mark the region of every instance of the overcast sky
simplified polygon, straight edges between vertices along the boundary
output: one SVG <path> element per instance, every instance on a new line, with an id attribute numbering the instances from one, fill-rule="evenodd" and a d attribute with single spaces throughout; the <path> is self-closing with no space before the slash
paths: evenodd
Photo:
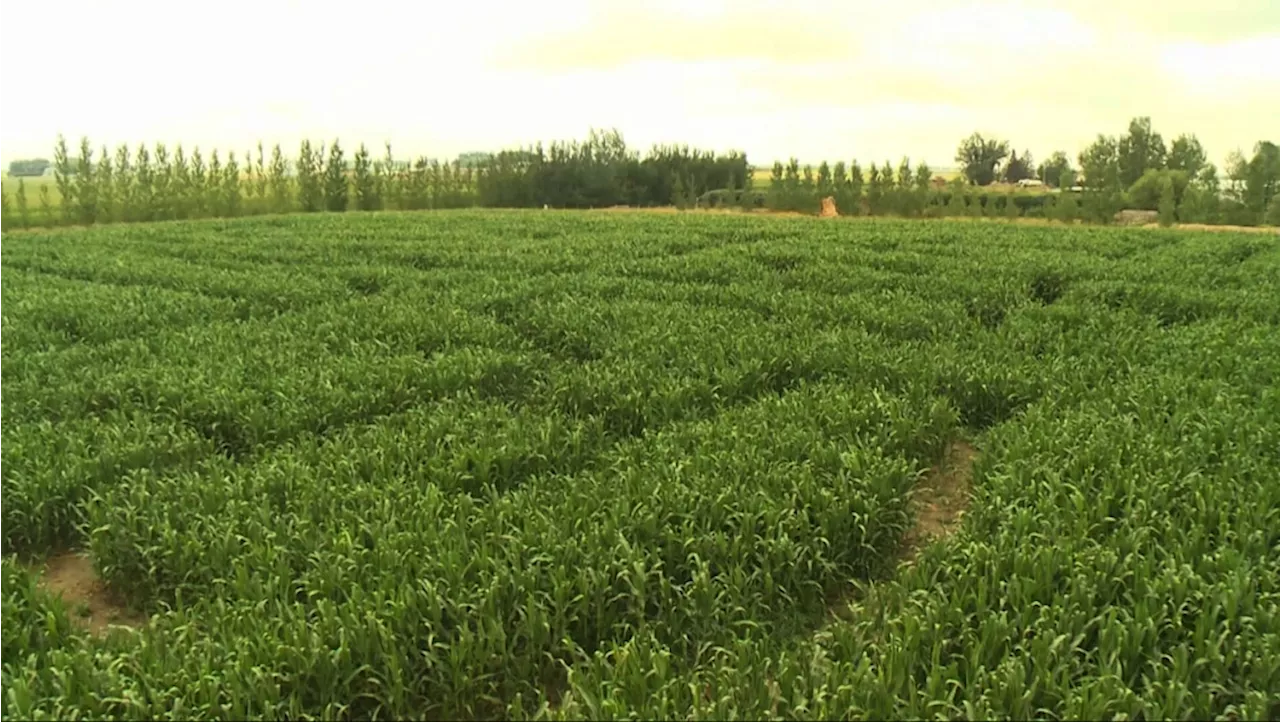
<path id="1" fill-rule="evenodd" d="M 1100 131 L 1118 135 L 1134 115 L 1148 115 L 1167 140 L 1181 132 L 1196 132 L 1214 162 L 1265 137 L 1280 142 L 1280 0 L 976 0 L 732 0 L 546 0 L 511 2 L 226 0 L 206 3 L 140 0 L 38 2 L 5 0 L 0 36 L 6 104 L 0 135 L 2 159 L 49 154 L 57 132 L 111 144 L 161 141 L 242 150 L 259 140 L 283 143 L 291 155 L 302 137 L 393 145 L 400 154 L 446 156 L 543 140 L 584 137 L 589 126 L 617 127 L 635 148 L 670 140 L 720 150 L 741 148 L 759 165 L 794 154 L 804 161 L 925 159 L 936 167 L 952 165 L 958 139 L 975 130 L 1001 137 L 1041 159 L 1057 148 L 1074 155 Z"/>

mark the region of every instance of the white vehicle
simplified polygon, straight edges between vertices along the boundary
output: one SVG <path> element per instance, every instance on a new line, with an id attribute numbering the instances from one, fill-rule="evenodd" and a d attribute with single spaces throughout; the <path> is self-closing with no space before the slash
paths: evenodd
<path id="1" fill-rule="evenodd" d="M 1044 185 L 1044 182 L 1038 179 L 1022 179 L 1016 182 L 1016 187 L 1039 187 Z"/>

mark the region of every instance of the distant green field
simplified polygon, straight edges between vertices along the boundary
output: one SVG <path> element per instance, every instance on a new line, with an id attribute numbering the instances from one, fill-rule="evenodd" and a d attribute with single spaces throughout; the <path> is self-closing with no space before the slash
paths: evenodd
<path id="1" fill-rule="evenodd" d="M 727 214 L 470 210 L 296 215 L 6 234 L 3 246 L 3 718 L 10 719 L 926 719 L 1277 719 L 1280 665 L 1280 239 L 1235 233 Z M 107 596 L 84 600 L 103 579 L 119 614 L 104 620 Z"/>

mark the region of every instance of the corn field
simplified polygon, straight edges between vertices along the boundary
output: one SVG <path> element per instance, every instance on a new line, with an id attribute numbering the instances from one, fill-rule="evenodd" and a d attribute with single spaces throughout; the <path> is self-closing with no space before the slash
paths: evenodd
<path id="1" fill-rule="evenodd" d="M 1280 701 L 1280 241 L 1243 233 L 988 225 L 873 219 L 858 224 L 762 216 L 456 210 L 439 213 L 317 214 L 6 233 L 3 246 L 3 714 L 6 719 L 141 718 L 528 719 L 1277 718 Z M 976 447 L 970 506 L 958 529 L 899 565 L 920 481 L 957 441 Z M 95 634 L 77 623 L 75 606 L 43 586 L 34 560 L 59 549 L 82 550 L 100 578 L 146 622 Z"/>

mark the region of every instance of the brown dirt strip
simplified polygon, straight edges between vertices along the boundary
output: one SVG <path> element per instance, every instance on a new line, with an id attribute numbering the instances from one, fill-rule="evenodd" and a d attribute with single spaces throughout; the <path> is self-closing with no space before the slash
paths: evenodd
<path id="1" fill-rule="evenodd" d="M 54 555 L 46 560 L 41 571 L 39 584 L 47 591 L 62 598 L 72 621 L 95 635 L 102 635 L 112 626 L 138 627 L 146 624 L 146 618 L 126 607 L 98 576 L 88 555 L 80 552 L 68 552 Z"/>

